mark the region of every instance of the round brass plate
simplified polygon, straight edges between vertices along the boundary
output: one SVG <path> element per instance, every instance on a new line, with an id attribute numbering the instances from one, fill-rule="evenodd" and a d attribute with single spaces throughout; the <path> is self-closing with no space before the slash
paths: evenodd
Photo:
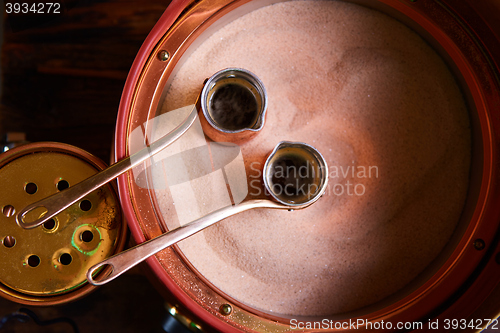
<path id="1" fill-rule="evenodd" d="M 15 213 L 28 205 L 58 192 L 83 180 L 96 173 L 100 169 L 74 152 L 39 147 L 34 149 L 25 149 L 13 155 L 8 153 L 0 155 L 0 232 L 0 282 L 9 288 L 23 294 L 45 296 L 66 293 L 86 283 L 86 272 L 92 266 L 114 254 L 123 228 L 119 203 L 112 187 L 108 185 L 98 189 L 39 227 L 27 230 L 20 227 L 15 220 Z"/>

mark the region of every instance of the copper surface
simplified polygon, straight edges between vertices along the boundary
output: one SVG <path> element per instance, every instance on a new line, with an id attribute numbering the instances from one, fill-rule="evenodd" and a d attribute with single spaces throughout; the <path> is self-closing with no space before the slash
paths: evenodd
<path id="1" fill-rule="evenodd" d="M 500 191 L 495 167 L 498 163 L 498 145 L 500 141 L 500 120 L 495 112 L 500 104 L 498 75 L 497 68 L 488 48 L 500 44 L 497 39 L 479 40 L 472 32 L 477 26 L 470 26 L 467 20 L 473 13 L 467 6 L 461 5 L 458 13 L 440 1 L 383 0 L 378 2 L 353 1 L 385 12 L 412 27 L 433 45 L 450 64 L 462 86 L 469 103 L 474 143 L 470 193 L 460 228 L 452 244 L 437 267 L 415 287 L 390 303 L 356 313 L 350 313 L 331 319 L 335 321 L 349 318 L 353 320 L 362 319 L 371 321 L 412 322 L 434 318 L 462 319 L 472 316 L 474 311 L 489 295 L 499 282 L 500 266 L 493 258 L 500 251 L 499 232 L 500 209 L 496 203 L 500 200 Z M 188 52 L 190 46 L 196 47 L 197 39 L 226 22 L 271 2 L 263 1 L 202 0 L 196 2 L 174 1 L 160 21 L 140 53 L 128 80 L 120 110 L 116 136 L 117 159 L 128 154 L 128 138 L 131 131 L 156 115 L 161 94 L 176 66 Z M 148 261 L 158 278 L 182 304 L 211 327 L 223 332 L 282 332 L 290 330 L 289 319 L 257 311 L 233 300 L 214 288 L 183 260 L 173 248 L 164 250 Z M 122 203 L 135 238 L 139 243 L 163 233 L 162 218 L 155 206 L 154 194 L 136 185 L 132 176 L 120 178 L 119 183 Z M 167 50 L 170 55 L 169 62 L 160 62 L 156 56 L 160 50 Z M 225 316 L 219 312 L 223 303 L 232 306 L 232 314 Z M 476 239 L 483 239 L 485 249 L 477 250 L 473 244 Z M 300 318 L 304 320 L 320 320 L 323 318 Z"/>
<path id="2" fill-rule="evenodd" d="M 266 116 L 267 102 L 267 93 L 263 84 L 258 77 L 254 74 L 244 69 L 238 68 L 226 68 L 214 74 L 205 81 L 203 89 L 197 103 L 200 110 L 200 122 L 205 135 L 216 142 L 231 142 L 236 144 L 240 144 L 249 140 L 259 133 L 264 126 Z M 237 130 L 225 128 L 214 119 L 211 113 L 211 101 L 218 88 L 228 83 L 237 84 L 247 89 L 254 97 L 257 105 L 256 106 L 253 123 L 246 128 L 242 128 Z"/>
<path id="3" fill-rule="evenodd" d="M 58 215 L 50 222 L 31 230 L 26 230 L 17 225 L 12 214 L 1 214 L 0 238 L 2 242 L 0 249 L 0 295 L 20 303 L 50 305 L 72 300 L 85 294 L 94 289 L 86 281 L 86 272 L 89 267 L 121 250 L 124 244 L 126 228 L 122 219 L 121 212 L 115 192 L 110 184 L 89 194 L 83 199 Z M 0 193 L 0 207 L 13 207 L 18 210 L 31 203 L 58 192 L 58 185 L 61 180 L 66 182 L 71 186 L 94 174 L 106 166 L 100 160 L 72 146 L 54 143 L 39 143 L 22 146 L 0 155 L 0 185 L 3 190 Z M 12 238 L 16 240 L 14 245 L 8 242 Z"/>

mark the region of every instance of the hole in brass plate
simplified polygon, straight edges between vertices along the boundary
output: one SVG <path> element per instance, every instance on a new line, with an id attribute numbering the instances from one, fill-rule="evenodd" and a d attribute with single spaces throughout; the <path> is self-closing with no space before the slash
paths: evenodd
<path id="1" fill-rule="evenodd" d="M 32 182 L 25 184 L 25 189 L 26 193 L 31 194 L 35 194 L 37 192 L 38 188 L 36 184 Z"/>
<path id="2" fill-rule="evenodd" d="M 44 223 L 43 222 L 43 227 L 47 230 L 53 230 L 55 228 L 56 224 L 55 220 L 53 219 L 49 219 L 49 220 Z"/>
<path id="3" fill-rule="evenodd" d="M 92 207 L 92 203 L 88 200 L 83 200 L 80 204 L 80 209 L 83 211 L 89 211 Z"/>
<path id="4" fill-rule="evenodd" d="M 80 237 L 82 241 L 87 243 L 92 241 L 94 237 L 93 233 L 89 230 L 86 230 L 81 233 Z"/>
<path id="5" fill-rule="evenodd" d="M 68 253 L 62 253 L 59 259 L 60 263 L 64 265 L 68 265 L 71 264 L 72 260 L 72 256 Z"/>
<path id="6" fill-rule="evenodd" d="M 16 242 L 15 238 L 12 236 L 6 236 L 3 240 L 3 244 L 5 247 L 10 248 L 14 246 Z"/>
<path id="7" fill-rule="evenodd" d="M 3 214 L 7 217 L 10 217 L 14 215 L 16 211 L 15 212 L 15 208 L 11 205 L 5 205 L 2 210 Z"/>
<path id="8" fill-rule="evenodd" d="M 36 255 L 31 255 L 30 257 L 29 255 L 27 262 L 30 267 L 37 267 L 40 263 L 40 258 Z"/>
<path id="9" fill-rule="evenodd" d="M 59 191 L 61 191 L 65 189 L 69 188 L 69 183 L 65 180 L 61 180 L 57 182 L 56 186 Z"/>

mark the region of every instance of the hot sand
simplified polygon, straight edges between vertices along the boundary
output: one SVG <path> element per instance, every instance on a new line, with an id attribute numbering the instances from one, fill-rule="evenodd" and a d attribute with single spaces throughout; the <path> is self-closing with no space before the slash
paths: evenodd
<path id="1" fill-rule="evenodd" d="M 254 73 L 264 82 L 269 98 L 267 121 L 261 133 L 241 147 L 250 183 L 249 194 L 259 194 L 262 162 L 280 140 L 301 141 L 315 146 L 327 160 L 330 169 L 329 190 L 315 205 L 301 211 L 254 210 L 237 215 L 179 243 L 180 249 L 195 268 L 216 287 L 233 298 L 255 308 L 279 314 L 304 315 L 331 315 L 364 307 L 383 299 L 404 287 L 429 265 L 443 249 L 457 225 L 467 192 L 470 160 L 470 131 L 466 106 L 453 76 L 437 53 L 409 28 L 381 13 L 355 5 L 332 1 L 296 1 L 276 4 L 251 12 L 222 28 L 204 42 L 181 67 L 168 90 L 162 112 L 193 104 L 205 79 L 223 68 L 242 67 Z M 170 203 L 159 198 L 160 206 L 169 228 L 179 224 Z M 204 213 L 211 210 L 208 201 Z M 212 196 L 208 185 L 204 190 Z"/>

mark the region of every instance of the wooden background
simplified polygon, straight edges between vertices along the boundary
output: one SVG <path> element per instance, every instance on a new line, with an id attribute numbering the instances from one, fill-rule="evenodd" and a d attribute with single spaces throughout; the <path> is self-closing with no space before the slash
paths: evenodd
<path id="1" fill-rule="evenodd" d="M 109 162 L 118 106 L 125 80 L 134 58 L 147 35 L 168 5 L 169 0 L 64 0 L 61 15 L 25 14 L 4 16 L 3 45 L 1 54 L 2 92 L 0 106 L 0 134 L 13 131 L 26 132 L 28 142 L 53 141 L 73 144 Z"/>
<path id="2" fill-rule="evenodd" d="M 53 141 L 75 145 L 99 157 L 109 164 L 119 101 L 129 69 L 139 49 L 147 35 L 166 8 L 170 0 L 64 0 L 61 15 L 4 15 L 2 27 L 3 43 L 1 50 L 1 64 L 2 82 L 0 104 L 0 134 L 2 139 L 7 132 L 25 132 L 27 140 L 32 142 Z M 43 321 L 62 316 L 71 318 L 76 322 L 81 332 L 150 332 L 157 331 L 166 312 L 163 299 L 141 273 L 141 269 L 136 269 L 77 302 L 63 306 L 44 308 L 30 307 Z M 23 323 L 9 321 L 0 332 L 72 332 L 71 327 L 64 323 L 43 327 L 37 326 L 33 322 Z M 17 310 L 22 306 L 0 298 L 0 318 Z M 1 12 L 5 13 L 4 1 Z"/>

